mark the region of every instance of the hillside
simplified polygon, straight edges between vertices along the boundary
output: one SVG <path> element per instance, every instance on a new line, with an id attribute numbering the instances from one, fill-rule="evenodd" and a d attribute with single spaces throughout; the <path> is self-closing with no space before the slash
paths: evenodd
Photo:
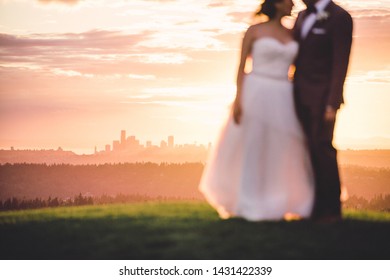
<path id="1" fill-rule="evenodd" d="M 116 195 L 120 193 L 128 195 L 139 195 L 154 198 L 158 197 L 203 200 L 202 196 L 197 189 L 204 165 L 200 163 L 168 164 L 142 163 L 129 164 L 81 165 L 60 165 L 28 164 L 0 165 L 0 200 L 4 200 L 12 197 L 29 199 L 55 197 L 63 199 L 72 197 L 80 193 L 86 196 Z M 360 196 L 370 199 L 379 194 L 390 194 L 390 169 L 372 168 L 357 166 L 341 166 L 341 176 L 343 184 L 347 189 L 350 196 Z"/>
<path id="2" fill-rule="evenodd" d="M 320 224 L 308 221 L 276 222 L 247 222 L 240 219 L 220 220 L 214 211 L 205 203 L 186 202 L 178 203 L 167 202 L 165 203 L 140 203 L 124 205 L 69 207 L 63 208 L 0 212 L 0 226 L 2 234 L 0 241 L 0 259 L 7 259 L 191 259 L 338 259 L 389 259 L 390 214 L 370 212 L 346 212 L 344 221 L 331 224 Z"/>

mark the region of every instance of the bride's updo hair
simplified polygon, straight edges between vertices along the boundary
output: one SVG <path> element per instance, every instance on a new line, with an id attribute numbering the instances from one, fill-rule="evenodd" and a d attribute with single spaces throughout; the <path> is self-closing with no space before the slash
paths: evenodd
<path id="1" fill-rule="evenodd" d="M 259 9 L 256 13 L 256 15 L 260 15 L 258 16 L 264 15 L 268 16 L 269 19 L 273 19 L 275 17 L 277 10 L 275 6 L 275 3 L 281 2 L 283 0 L 264 0 Z"/>

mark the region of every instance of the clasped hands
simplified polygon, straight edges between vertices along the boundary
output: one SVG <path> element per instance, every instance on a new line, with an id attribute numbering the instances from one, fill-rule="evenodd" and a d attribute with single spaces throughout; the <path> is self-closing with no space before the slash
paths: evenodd
<path id="1" fill-rule="evenodd" d="M 242 106 L 240 100 L 236 98 L 233 104 L 233 118 L 236 125 L 240 124 L 242 113 Z"/>
<path id="2" fill-rule="evenodd" d="M 325 110 L 324 116 L 324 120 L 327 122 L 334 122 L 336 118 L 336 114 L 337 112 L 333 107 L 329 106 L 327 106 Z"/>

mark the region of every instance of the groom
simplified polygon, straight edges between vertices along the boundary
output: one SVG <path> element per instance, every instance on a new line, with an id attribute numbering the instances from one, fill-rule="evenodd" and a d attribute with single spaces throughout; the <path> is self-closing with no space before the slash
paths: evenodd
<path id="1" fill-rule="evenodd" d="M 323 221 L 334 221 L 341 220 L 340 185 L 340 181 L 336 155 L 337 151 L 332 144 L 333 134 L 337 111 L 343 102 L 343 87 L 347 71 L 352 41 L 352 30 L 353 24 L 350 14 L 330 0 L 302 0 L 308 8 L 299 14 L 294 29 L 294 36 L 301 46 L 295 63 L 296 68 L 294 79 L 294 94 L 297 113 L 307 137 L 314 174 L 315 182 L 315 200 L 311 219 Z"/>

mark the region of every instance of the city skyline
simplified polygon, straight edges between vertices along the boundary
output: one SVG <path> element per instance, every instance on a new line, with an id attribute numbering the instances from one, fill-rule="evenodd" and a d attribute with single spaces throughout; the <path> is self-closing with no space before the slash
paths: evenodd
<path id="1" fill-rule="evenodd" d="M 51 147 L 42 148 L 38 147 L 20 147 L 13 145 L 9 147 L 0 147 L 0 150 L 21 151 L 25 150 L 26 151 L 70 151 L 80 155 L 83 154 L 90 154 L 90 155 L 102 152 L 111 152 L 115 141 L 119 146 L 121 142 L 121 137 L 119 137 L 118 140 L 111 140 L 112 144 L 103 144 L 99 146 L 91 144 L 88 148 L 84 149 L 70 149 L 54 143 Z M 349 139 L 350 147 L 342 147 L 344 146 L 337 147 L 341 150 L 390 150 L 390 138 L 378 137 L 379 138 L 363 139 Z M 166 136 L 166 142 L 161 136 L 160 140 L 153 141 L 145 139 L 146 140 L 140 140 L 137 135 L 132 135 L 128 137 L 127 136 L 126 140 L 130 138 L 136 141 L 140 147 L 145 148 L 168 148 L 168 138 L 172 136 L 175 140 L 175 135 Z M 193 141 L 188 143 L 177 143 L 173 139 L 175 145 L 170 147 L 183 147 L 187 146 L 202 147 L 209 149 L 213 144 L 212 142 L 204 143 L 198 143 L 197 141 Z M 372 142 L 377 143 L 377 144 L 372 145 Z M 127 130 L 121 130 L 122 132 Z M 147 145 L 149 141 L 150 145 Z M 164 142 L 166 146 L 162 143 Z M 109 145 L 109 149 L 107 148 Z"/>
<path id="2" fill-rule="evenodd" d="M 107 144 L 100 150 L 96 145 L 94 150 L 80 152 L 64 149 L 60 146 L 55 149 L 19 149 L 12 146 L 9 150 L 0 148 L 0 164 L 28 163 L 63 164 L 100 164 L 111 163 L 134 162 L 205 162 L 211 147 L 211 142 L 207 145 L 199 144 L 176 144 L 173 135 L 167 136 L 165 140 L 161 140 L 159 145 L 153 145 L 152 141 L 147 141 L 143 143 L 134 135 L 126 136 L 126 130 L 120 130 L 119 139 L 112 140 L 112 145 Z"/>
<path id="3" fill-rule="evenodd" d="M 47 149 L 31 148 L 26 149 L 13 146 L 6 148 L 0 148 L 0 150 L 19 151 L 46 151 L 73 152 L 77 154 L 96 154 L 116 152 L 120 153 L 125 152 L 138 152 L 141 150 L 150 148 L 171 149 L 187 147 L 201 148 L 210 149 L 213 143 L 210 142 L 206 144 L 194 142 L 190 143 L 175 143 L 175 139 L 174 135 L 167 136 L 165 140 L 163 139 L 160 140 L 159 144 L 155 144 L 150 140 L 146 140 L 143 142 L 138 139 L 136 135 L 131 135 L 126 138 L 127 130 L 121 130 L 119 140 L 112 140 L 112 144 L 106 144 L 102 147 L 95 146 L 81 153 L 77 153 L 75 150 L 67 149 L 57 145 L 56 148 L 51 147 Z"/>
<path id="4" fill-rule="evenodd" d="M 153 148 L 172 149 L 177 148 L 181 148 L 185 146 L 188 147 L 188 146 L 210 148 L 212 143 L 208 143 L 208 145 L 194 143 L 192 144 L 188 143 L 180 144 L 175 144 L 174 136 L 172 135 L 167 136 L 166 140 L 161 140 L 159 145 L 153 145 L 152 140 L 147 140 L 144 145 L 138 140 L 136 135 L 131 135 L 127 137 L 126 136 L 127 133 L 126 130 L 121 130 L 120 136 L 120 140 L 112 140 L 112 145 L 108 144 L 105 145 L 103 150 L 99 151 L 97 146 L 95 146 L 95 153 L 124 152 L 137 152 L 141 149 Z"/>

